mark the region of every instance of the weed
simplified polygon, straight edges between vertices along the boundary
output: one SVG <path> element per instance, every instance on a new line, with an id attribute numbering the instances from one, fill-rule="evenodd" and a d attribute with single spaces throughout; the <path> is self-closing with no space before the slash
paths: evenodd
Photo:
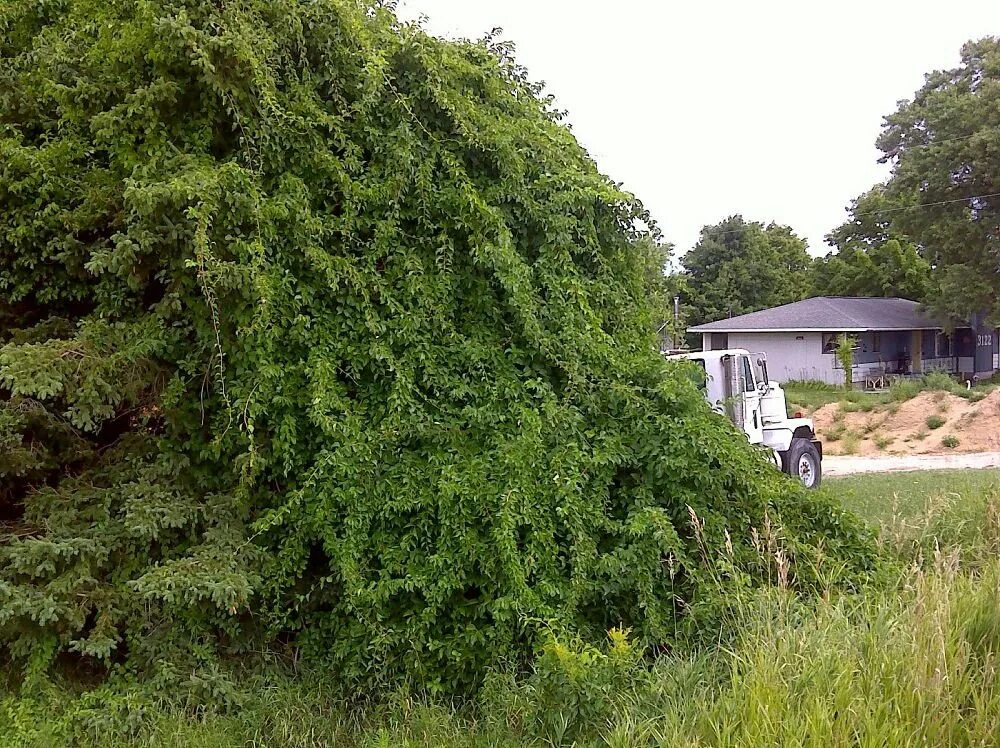
<path id="1" fill-rule="evenodd" d="M 938 415 L 930 415 L 925 421 L 928 428 L 932 430 L 937 429 L 941 427 L 946 423 L 946 419 Z"/>
<path id="2" fill-rule="evenodd" d="M 956 448 L 960 443 L 959 439 L 953 435 L 946 435 L 942 440 L 942 446 L 947 448 L 952 449 Z"/>
<path id="3" fill-rule="evenodd" d="M 841 454 L 848 455 L 856 454 L 859 446 L 859 437 L 854 431 L 844 431 L 841 449 Z"/>
<path id="4" fill-rule="evenodd" d="M 878 449 L 883 450 L 892 444 L 896 440 L 892 437 L 882 436 L 874 436 L 874 442 Z"/>
<path id="5" fill-rule="evenodd" d="M 890 398 L 894 401 L 901 402 L 911 399 L 921 392 L 923 388 L 920 382 L 913 380 L 898 380 L 891 385 L 889 389 Z"/>
<path id="6" fill-rule="evenodd" d="M 873 433 L 884 424 L 886 419 L 880 419 L 873 417 L 868 419 L 862 430 L 863 435 L 867 436 Z"/>

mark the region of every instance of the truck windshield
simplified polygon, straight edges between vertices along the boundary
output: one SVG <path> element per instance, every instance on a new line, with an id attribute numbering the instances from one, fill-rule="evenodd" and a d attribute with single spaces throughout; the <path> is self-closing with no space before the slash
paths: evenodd
<path id="1" fill-rule="evenodd" d="M 705 361 L 701 359 L 690 359 L 689 362 L 697 365 L 686 367 L 686 371 L 688 372 L 691 379 L 703 392 L 707 391 L 707 371 Z"/>

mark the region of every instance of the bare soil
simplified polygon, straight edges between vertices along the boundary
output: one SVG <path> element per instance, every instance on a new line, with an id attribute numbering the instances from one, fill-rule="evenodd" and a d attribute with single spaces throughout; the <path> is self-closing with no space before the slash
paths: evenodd
<path id="1" fill-rule="evenodd" d="M 824 453 L 832 455 L 852 454 L 862 456 L 974 453 L 1000 451 L 1000 390 L 995 390 L 984 399 L 976 403 L 944 391 L 924 392 L 905 402 L 880 405 L 869 412 L 845 412 L 843 403 L 833 403 L 819 408 L 812 416 L 819 437 L 824 443 Z M 934 415 L 944 420 L 944 425 L 933 429 L 928 426 L 927 419 Z M 941 443 L 947 437 L 957 438 L 958 444 L 950 448 Z"/>

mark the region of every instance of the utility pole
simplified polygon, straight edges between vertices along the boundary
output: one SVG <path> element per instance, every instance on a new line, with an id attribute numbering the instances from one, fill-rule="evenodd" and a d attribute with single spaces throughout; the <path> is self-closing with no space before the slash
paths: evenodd
<path id="1" fill-rule="evenodd" d="M 679 296 L 675 295 L 673 298 L 674 304 L 673 327 L 673 333 L 672 338 L 674 351 L 679 349 L 678 340 L 678 330 L 679 308 Z"/>

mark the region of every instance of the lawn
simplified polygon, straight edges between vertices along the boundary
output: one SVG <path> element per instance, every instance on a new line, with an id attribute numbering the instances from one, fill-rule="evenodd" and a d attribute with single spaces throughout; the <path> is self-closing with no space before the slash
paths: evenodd
<path id="1" fill-rule="evenodd" d="M 228 709 L 204 709 L 169 698 L 134 680 L 84 696 L 69 696 L 65 685 L 37 683 L 19 696 L 0 697 L 0 745 L 213 746 L 715 746 L 996 745 L 1000 734 L 1000 693 L 995 679 L 1000 648 L 1000 471 L 947 471 L 830 479 L 822 489 L 871 521 L 887 553 L 900 559 L 886 580 L 857 593 L 803 599 L 778 588 L 737 602 L 717 645 L 673 652 L 649 662 L 619 633 L 604 649 L 582 648 L 568 641 L 550 645 L 538 660 L 534 676 L 517 680 L 497 674 L 472 702 L 443 702 L 398 692 L 371 704 L 331 692 L 322 674 L 273 665 L 236 672 Z"/>
<path id="2" fill-rule="evenodd" d="M 848 508 L 878 526 L 889 527 L 895 519 L 903 518 L 913 521 L 925 515 L 929 508 L 946 504 L 954 510 L 962 507 L 978 509 L 981 501 L 992 491 L 1000 490 L 1000 470 L 940 470 L 856 475 L 837 478 L 828 478 L 823 490 L 834 496 Z"/>
<path id="3" fill-rule="evenodd" d="M 833 403 L 839 403 L 847 408 L 870 411 L 879 406 L 885 405 L 893 401 L 889 391 L 879 392 L 869 392 L 857 390 L 847 391 L 841 388 L 819 383 L 799 382 L 792 382 L 782 386 L 785 392 L 787 409 L 790 416 L 797 412 L 807 415 L 811 414 L 823 406 Z"/>

